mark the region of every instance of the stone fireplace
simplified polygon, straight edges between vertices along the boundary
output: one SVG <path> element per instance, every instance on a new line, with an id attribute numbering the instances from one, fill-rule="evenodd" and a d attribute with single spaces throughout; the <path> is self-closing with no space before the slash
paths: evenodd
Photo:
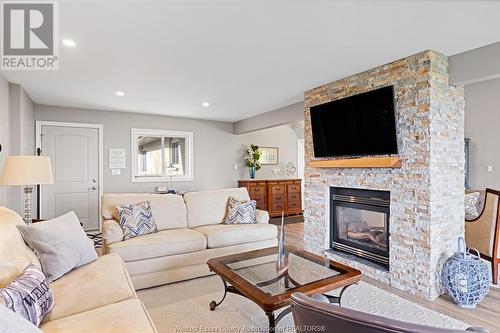
<path id="1" fill-rule="evenodd" d="M 425 51 L 364 72 L 310 90 L 305 92 L 305 188 L 304 192 L 305 246 L 309 251 L 325 255 L 359 269 L 366 275 L 405 291 L 432 300 L 440 295 L 439 275 L 443 262 L 453 253 L 457 237 L 464 233 L 464 100 L 462 87 L 449 87 L 447 56 L 431 51 Z M 402 160 L 401 168 L 313 168 L 308 165 L 314 158 L 309 107 L 389 85 L 394 85 L 399 156 Z M 380 215 L 380 211 L 371 208 L 357 213 L 344 204 L 338 211 L 333 211 L 331 205 L 333 198 L 330 188 L 341 188 L 349 190 L 374 190 L 386 193 L 384 211 L 389 213 Z M 373 258 L 361 258 L 332 245 L 334 232 L 340 245 L 357 243 L 366 252 L 380 254 L 387 247 L 388 263 L 371 264 Z M 340 230 L 334 231 L 332 220 L 342 218 Z"/>

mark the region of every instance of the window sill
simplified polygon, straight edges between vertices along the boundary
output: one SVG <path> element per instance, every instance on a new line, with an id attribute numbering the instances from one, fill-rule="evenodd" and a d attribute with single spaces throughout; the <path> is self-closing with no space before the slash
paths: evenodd
<path id="1" fill-rule="evenodd" d="M 184 176 L 182 177 L 172 177 L 172 179 L 169 178 L 171 177 L 141 177 L 139 178 L 133 177 L 132 180 L 133 183 L 143 183 L 158 182 L 156 183 L 165 182 L 171 182 L 169 181 L 176 182 L 181 182 L 194 181 L 194 177 L 190 176 Z"/>

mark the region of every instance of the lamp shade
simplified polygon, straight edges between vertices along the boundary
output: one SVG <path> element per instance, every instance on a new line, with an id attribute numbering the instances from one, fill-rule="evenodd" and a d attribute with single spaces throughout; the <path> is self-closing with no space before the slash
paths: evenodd
<path id="1" fill-rule="evenodd" d="M 16 156 L 7 156 L 4 163 L 3 172 L 0 181 L 0 185 L 26 185 L 49 184 L 53 184 L 53 180 L 51 164 L 49 157 L 45 156 L 29 156 L 20 155 Z"/>

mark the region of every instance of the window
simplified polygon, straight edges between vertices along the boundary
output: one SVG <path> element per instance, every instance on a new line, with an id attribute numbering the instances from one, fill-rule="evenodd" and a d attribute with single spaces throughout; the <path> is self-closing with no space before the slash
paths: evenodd
<path id="1" fill-rule="evenodd" d="M 131 137 L 132 151 L 132 182 L 166 181 L 171 179 L 174 181 L 186 181 L 193 180 L 193 156 L 192 152 L 193 142 L 193 132 L 187 132 L 164 130 L 138 129 L 133 128 Z"/>

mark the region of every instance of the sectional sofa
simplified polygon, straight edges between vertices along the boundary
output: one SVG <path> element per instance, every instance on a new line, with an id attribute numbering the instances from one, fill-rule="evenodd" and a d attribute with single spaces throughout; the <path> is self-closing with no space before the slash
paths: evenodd
<path id="1" fill-rule="evenodd" d="M 118 254 L 109 254 L 99 258 L 95 261 L 72 271 L 50 284 L 50 288 L 53 292 L 55 304 L 53 309 L 44 319 L 40 327 L 43 332 L 50 333 L 60 333 L 65 332 L 78 333 L 91 332 L 150 333 L 157 332 L 141 301 L 137 297 L 133 285 L 123 261 Z M 19 276 L 31 262 L 40 268 L 40 263 L 36 255 L 25 243 L 15 225 L 25 223 L 18 214 L 8 208 L 0 207 L 0 288 L 7 286 Z"/>
<path id="2" fill-rule="evenodd" d="M 210 258 L 275 246 L 277 245 L 277 226 L 268 223 L 270 217 L 266 211 L 257 210 L 257 224 L 226 225 L 222 223 L 226 214 L 226 206 L 230 195 L 241 201 L 250 200 L 247 190 L 244 187 L 211 191 L 194 192 L 183 195 L 138 193 L 120 194 L 104 194 L 102 201 L 102 213 L 103 249 L 105 253 L 118 254 L 124 261 L 136 290 L 211 274 L 206 263 Z M 158 228 L 158 232 L 123 241 L 123 233 L 118 221 L 118 214 L 115 207 L 121 203 L 131 204 L 146 201 L 150 201 L 153 216 Z"/>

